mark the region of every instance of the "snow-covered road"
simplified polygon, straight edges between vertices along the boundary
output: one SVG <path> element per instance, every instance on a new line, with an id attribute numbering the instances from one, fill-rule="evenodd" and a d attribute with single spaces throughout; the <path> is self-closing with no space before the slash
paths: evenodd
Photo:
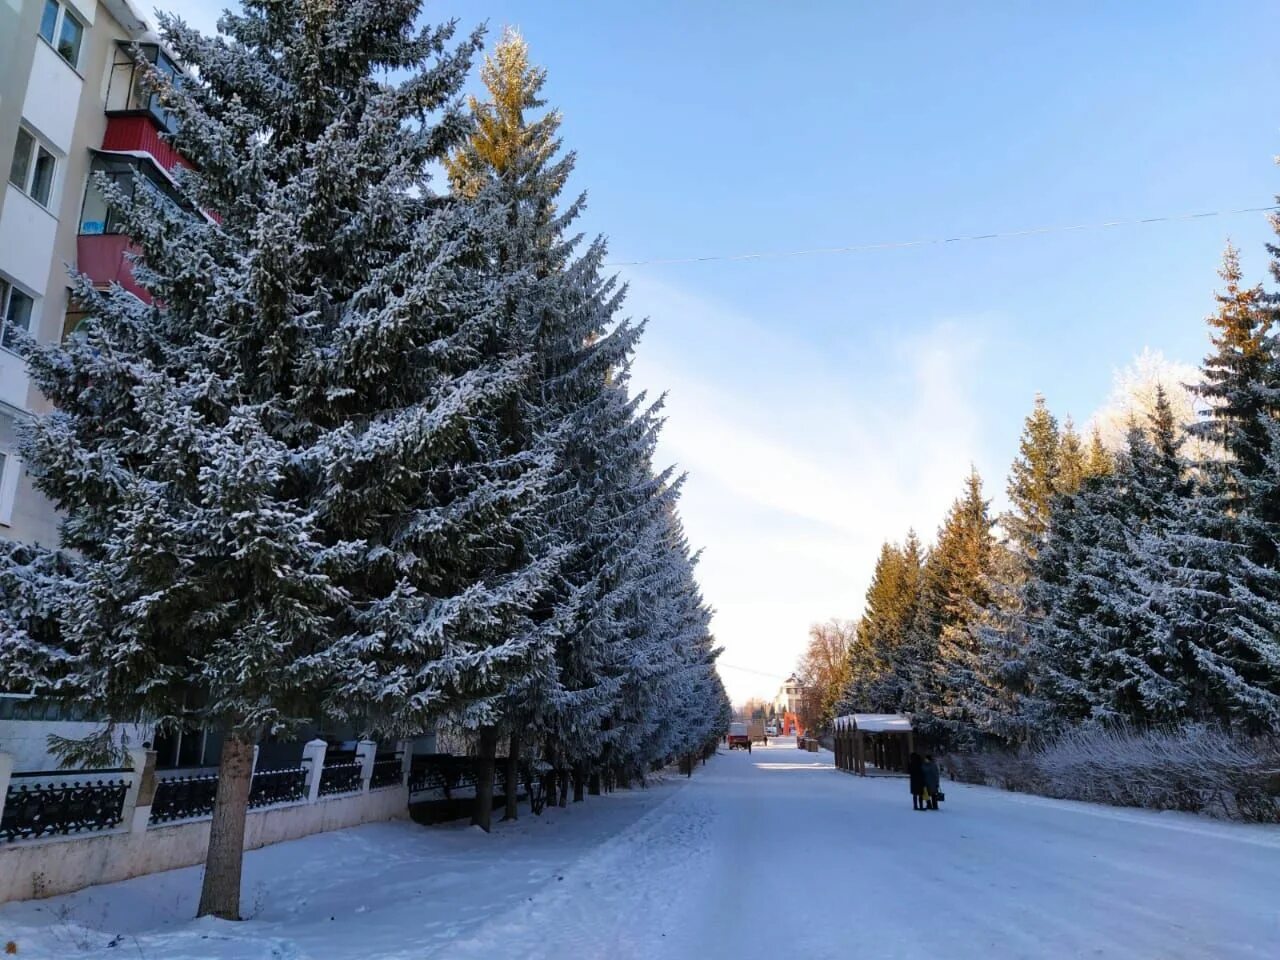
<path id="1" fill-rule="evenodd" d="M 830 754 L 805 754 L 785 740 L 766 748 L 718 756 L 687 781 L 669 781 L 645 791 L 622 792 L 483 834 L 464 828 L 427 829 L 404 823 L 373 825 L 260 850 L 246 858 L 246 901 L 256 900 L 254 920 L 239 924 L 188 920 L 199 878 L 195 870 L 178 871 L 50 900 L 0 908 L 0 940 L 19 939 L 22 956 L 273 958 L 643 958 L 647 960 L 886 958 L 945 960 L 1076 957 L 1221 960 L 1280 956 L 1280 830 L 1220 824 L 1184 815 L 1143 813 L 1039 799 L 950 784 L 941 813 L 914 813 L 903 781 L 853 778 L 833 770 Z"/>

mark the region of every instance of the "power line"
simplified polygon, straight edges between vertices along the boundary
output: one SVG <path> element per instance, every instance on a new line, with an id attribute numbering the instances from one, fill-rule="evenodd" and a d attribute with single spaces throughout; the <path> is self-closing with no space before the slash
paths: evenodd
<path id="1" fill-rule="evenodd" d="M 756 674 L 757 675 L 785 681 L 788 678 L 782 675 L 724 663 L 717 661 L 717 666 L 748 673 Z"/>
<path id="2" fill-rule="evenodd" d="M 724 254 L 677 258 L 656 258 L 606 263 L 607 267 L 621 267 L 682 264 L 792 258 L 819 255 L 829 255 L 989 240 L 1018 238 L 1048 234 L 1194 220 L 1199 219 L 1279 211 L 1280 205 L 1265 206 L 1129 219 L 1121 219 L 1066 225 L 1053 225 L 942 238 L 870 242 L 841 246 L 734 254 Z"/>

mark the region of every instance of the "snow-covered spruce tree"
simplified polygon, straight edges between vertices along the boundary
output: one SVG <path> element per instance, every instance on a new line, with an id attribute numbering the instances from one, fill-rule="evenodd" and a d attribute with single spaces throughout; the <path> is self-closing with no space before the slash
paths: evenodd
<path id="1" fill-rule="evenodd" d="M 223 16 L 220 39 L 205 38 L 172 18 L 161 18 L 165 41 L 198 78 L 159 91 L 180 122 L 174 143 L 196 166 L 181 183 L 191 208 L 217 211 L 216 219 L 174 213 L 142 191 L 112 198 L 142 257 L 134 272 L 155 302 L 78 286 L 89 316 L 86 337 L 32 352 L 32 374 L 59 409 L 35 425 L 26 452 L 42 488 L 65 510 L 64 541 L 79 557 L 58 608 L 57 657 L 31 686 L 93 700 L 115 717 L 179 718 L 224 730 L 219 787 L 200 911 L 233 918 L 239 910 L 239 869 L 253 743 L 259 735 L 322 719 L 350 718 L 367 730 L 415 731 L 445 710 L 482 724 L 514 676 L 528 673 L 540 652 L 526 613 L 554 570 L 546 555 L 531 560 L 525 547 L 547 463 L 494 427 L 516 404 L 531 368 L 501 309 L 520 284 L 492 270 L 503 225 L 492 203 L 444 203 L 430 190 L 428 171 L 468 130 L 454 102 L 477 40 L 449 49 L 452 27 L 417 30 L 418 2 L 248 1 L 241 14 Z M 39 658 L 39 646 L 5 642 L 6 661 Z"/>
<path id="2" fill-rule="evenodd" d="M 647 770 L 701 749 L 717 732 L 724 705 L 723 691 L 714 673 L 714 661 L 718 653 L 709 630 L 711 614 L 702 599 L 694 577 L 697 558 L 691 554 L 674 509 L 664 508 L 654 516 L 645 539 L 653 547 L 636 563 L 630 582 L 630 595 L 618 610 L 628 638 L 622 687 L 610 729 L 614 763 L 625 781 L 644 774 Z"/>
<path id="3" fill-rule="evenodd" d="M 922 647 L 914 668 L 909 710 L 924 732 L 953 746 L 969 746 L 977 740 L 977 725 L 985 692 L 979 659 L 980 653 L 970 629 L 975 617 L 991 603 L 988 588 L 993 570 L 994 541 L 992 523 L 979 474 L 971 469 L 963 495 L 956 500 L 945 519 L 924 568 L 918 630 Z"/>
<path id="4" fill-rule="evenodd" d="M 510 728 L 541 739 L 546 759 L 557 769 L 562 786 L 572 777 L 576 800 L 611 748 L 610 721 L 629 657 L 629 637 L 618 611 L 626 606 L 652 516 L 673 508 L 678 491 L 668 472 L 654 474 L 650 460 L 658 426 L 657 409 L 628 396 L 628 366 L 640 331 L 618 317 L 623 291 L 600 271 L 605 245 L 599 240 L 577 255 L 578 239 L 567 234 L 582 208 L 581 199 L 560 210 L 560 196 L 574 160 L 560 150 L 558 114 L 552 110 L 537 116 L 546 73 L 530 64 L 527 46 L 518 34 L 508 31 L 481 72 L 489 99 L 471 101 L 477 120 L 475 133 L 449 158 L 448 167 L 455 192 L 468 197 L 488 191 L 501 201 L 508 230 L 499 265 L 503 269 L 528 275 L 526 294 L 509 306 L 535 360 L 535 373 L 523 398 L 525 421 L 554 448 L 554 477 L 547 514 L 548 533 L 563 555 L 556 580 L 539 600 L 540 613 L 555 624 L 556 669 L 552 675 L 516 685 L 505 710 Z M 656 617 L 651 603 L 629 606 L 634 618 Z M 507 762 L 514 768 L 519 742 L 513 736 Z"/>
<path id="5" fill-rule="evenodd" d="M 1089 444 L 1085 455 L 1083 479 L 1108 475 L 1114 472 L 1114 459 L 1103 442 L 1100 428 L 1095 425 L 1091 432 Z"/>
<path id="6" fill-rule="evenodd" d="M 565 555 L 558 577 L 538 603 L 542 615 L 555 623 L 556 669 L 550 676 L 518 685 L 507 702 L 506 717 L 509 729 L 540 740 L 561 774 L 573 770 L 580 799 L 589 766 L 599 751 L 602 708 L 610 695 L 611 680 L 598 672 L 602 646 L 614 640 L 601 616 L 600 597 L 607 567 L 600 553 L 617 526 L 601 513 L 600 501 L 611 496 L 625 470 L 622 461 L 636 456 L 622 438 L 631 430 L 636 410 L 626 399 L 624 370 L 639 332 L 617 316 L 622 297 L 615 281 L 600 274 L 605 245 L 599 240 L 577 256 L 578 238 L 566 234 L 581 210 L 581 198 L 561 211 L 559 198 L 573 165 L 573 155 L 561 153 L 558 112 L 550 111 L 536 117 L 546 73 L 530 64 L 527 46 L 518 34 L 508 30 L 481 72 L 489 99 L 470 101 L 477 120 L 475 132 L 447 161 L 454 190 L 467 198 L 489 192 L 501 201 L 508 234 L 499 260 L 500 269 L 529 277 L 527 293 L 508 306 L 535 362 L 535 371 L 523 398 L 525 428 L 544 438 L 553 451 L 555 481 L 546 515 L 548 534 Z M 508 751 L 509 777 L 518 764 L 520 737 L 512 735 Z M 651 445 L 642 426 L 638 443 Z M 516 815 L 510 796 L 506 814 Z M 640 450 L 647 471 L 647 450 Z"/>
<path id="7" fill-rule="evenodd" d="M 1274 418 L 1280 405 L 1275 380 L 1275 345 L 1269 336 L 1274 318 L 1265 307 L 1262 287 L 1243 288 L 1238 250 L 1228 244 L 1219 273 L 1225 284 L 1225 291 L 1216 295 L 1219 310 L 1208 319 L 1214 351 L 1201 364 L 1203 381 L 1192 390 L 1208 404 L 1207 416 L 1187 429 L 1190 434 L 1226 452 L 1225 458 L 1198 465 L 1210 483 L 1221 488 L 1224 511 L 1240 516 L 1256 505 L 1249 497 L 1249 481 L 1266 471 L 1269 442 L 1267 420 Z M 1266 552 L 1265 536 L 1257 548 Z M 1259 557 L 1267 563 L 1275 558 Z"/>
<path id="8" fill-rule="evenodd" d="M 1030 677 L 1027 667 L 1028 619 L 1034 615 L 1025 594 L 1029 563 L 1033 562 L 1051 519 L 1055 498 L 1062 493 L 1063 484 L 1074 484 L 1085 468 L 1077 462 L 1075 444 L 1069 438 L 1065 479 L 1061 432 L 1043 397 L 1037 395 L 1032 413 L 1025 419 L 1018 455 L 1011 467 L 1007 490 L 1012 507 L 998 518 L 999 539 L 993 548 L 991 575 L 985 588 L 990 601 L 976 613 L 969 625 L 977 655 L 977 670 L 988 686 L 989 693 L 981 725 L 983 731 L 1009 743 L 1022 739 L 1028 731 L 1028 718 L 1022 715 Z"/>
<path id="9" fill-rule="evenodd" d="M 1039 614 L 1030 624 L 1037 707 L 1041 718 L 1051 726 L 1084 722 L 1150 722 L 1176 720 L 1183 708 L 1178 657 L 1158 645 L 1168 629 L 1157 606 L 1150 602 L 1151 559 L 1142 545 L 1162 541 L 1180 521 L 1190 491 L 1172 412 L 1162 393 L 1146 430 L 1134 423 L 1129 433 L 1128 448 L 1113 476 L 1088 481 L 1075 496 L 1059 501 L 1043 547 L 1032 567 L 1027 593 Z"/>
<path id="10" fill-rule="evenodd" d="M 1227 287 L 1217 295 L 1218 311 L 1209 318 L 1214 349 L 1202 364 L 1203 382 L 1196 390 L 1209 405 L 1206 417 L 1189 431 L 1219 456 L 1198 464 L 1199 494 L 1188 539 L 1167 546 L 1186 555 L 1170 557 L 1170 562 L 1185 568 L 1185 579 L 1230 595 L 1212 614 L 1211 594 L 1187 593 L 1188 616 L 1205 619 L 1203 628 L 1221 631 L 1214 648 L 1219 682 L 1231 691 L 1219 710 L 1251 732 L 1280 729 L 1280 640 L 1275 629 L 1280 613 L 1280 443 L 1280 352 L 1274 332 L 1274 309 L 1259 287 L 1243 288 L 1238 252 L 1228 245 L 1220 274 Z M 1232 567 L 1221 566 L 1227 556 L 1236 557 Z M 1272 272 L 1280 276 L 1275 259 Z"/>

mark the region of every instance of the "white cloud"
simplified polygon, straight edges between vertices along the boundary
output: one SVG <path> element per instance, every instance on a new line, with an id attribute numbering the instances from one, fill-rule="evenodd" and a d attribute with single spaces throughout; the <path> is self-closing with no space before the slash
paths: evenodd
<path id="1" fill-rule="evenodd" d="M 691 541 L 705 549 L 698 575 L 707 599 L 716 609 L 714 628 L 725 653 L 723 675 L 734 698 L 771 694 L 793 667 L 813 621 L 857 615 L 881 541 L 901 538 L 913 524 L 927 540 L 959 488 L 979 445 L 979 424 L 970 395 L 980 338 L 971 325 L 940 323 L 923 336 L 904 338 L 890 353 L 893 366 L 863 380 L 858 363 L 845 370 L 819 347 L 644 276 L 632 278 L 631 308 L 653 317 L 636 365 L 637 386 L 669 391 L 667 424 L 658 453 L 660 463 L 674 462 L 689 473 L 681 509 Z"/>

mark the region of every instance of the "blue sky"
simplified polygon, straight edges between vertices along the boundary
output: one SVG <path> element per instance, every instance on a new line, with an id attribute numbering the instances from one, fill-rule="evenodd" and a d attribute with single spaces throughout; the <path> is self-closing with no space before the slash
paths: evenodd
<path id="1" fill-rule="evenodd" d="M 428 17 L 520 28 L 548 75 L 547 98 L 564 113 L 563 137 L 580 156 L 572 187 L 589 193 L 584 231 L 607 233 L 617 262 L 918 239 L 1267 205 L 1280 190 L 1280 122 L 1274 98 L 1280 67 L 1273 49 L 1280 9 L 1267 2 L 996 3 L 632 3 L 461 0 L 427 5 Z M 690 472 L 682 509 L 692 541 L 705 548 L 700 575 L 725 652 L 723 673 L 732 695 L 772 694 L 803 648 L 808 623 L 832 616 L 856 617 L 879 543 L 913 527 L 930 537 L 973 462 L 998 505 L 1022 420 L 1039 390 L 1056 413 L 1084 422 L 1107 397 L 1114 372 L 1146 347 L 1191 364 L 1203 355 L 1219 256 L 1228 235 L 1242 248 L 1246 273 L 1262 280 L 1270 229 L 1263 214 L 802 258 L 619 268 L 631 285 L 630 311 L 651 319 L 635 372 L 640 386 L 669 393 L 669 419 L 660 455 Z M 176 0 L 168 6 L 211 29 L 219 2 Z"/>

